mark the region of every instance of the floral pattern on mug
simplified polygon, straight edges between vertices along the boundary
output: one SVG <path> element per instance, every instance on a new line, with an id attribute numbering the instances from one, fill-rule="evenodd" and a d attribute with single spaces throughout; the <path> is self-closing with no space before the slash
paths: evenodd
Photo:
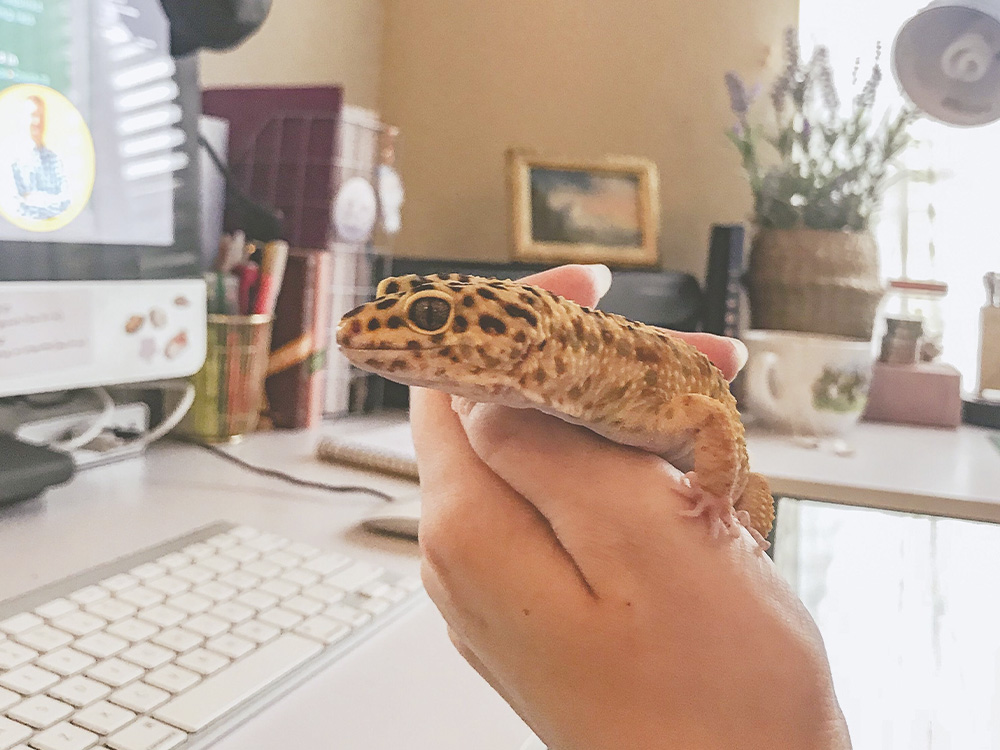
<path id="1" fill-rule="evenodd" d="M 812 384 L 813 406 L 818 411 L 845 413 L 857 412 L 864 408 L 867 397 L 869 374 L 860 370 L 844 370 L 825 365 L 823 372 Z"/>

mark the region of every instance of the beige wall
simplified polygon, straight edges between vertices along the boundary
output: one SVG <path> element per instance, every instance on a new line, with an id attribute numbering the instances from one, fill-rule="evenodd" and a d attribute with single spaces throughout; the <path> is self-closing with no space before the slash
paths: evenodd
<path id="1" fill-rule="evenodd" d="M 381 0 L 273 0 L 272 12 L 259 32 L 236 50 L 223 53 L 206 53 L 202 55 L 202 79 L 204 87 L 251 85 L 303 85 L 344 84 L 346 101 L 365 107 L 377 107 L 378 99 L 383 13 Z"/>
<path id="2" fill-rule="evenodd" d="M 503 0 L 386 0 L 380 102 L 384 117 L 402 128 L 400 164 L 407 190 L 404 225 L 396 250 L 408 255 L 486 259 L 509 259 L 503 152 L 510 145 L 531 147 L 548 154 L 589 158 L 611 153 L 646 156 L 659 164 L 662 186 L 662 265 L 703 275 L 710 223 L 743 221 L 751 205 L 737 156 L 723 132 L 731 123 L 722 75 L 733 68 L 756 80 L 766 64 L 772 70 L 780 65 L 782 30 L 796 20 L 797 0 L 613 0 Z"/>

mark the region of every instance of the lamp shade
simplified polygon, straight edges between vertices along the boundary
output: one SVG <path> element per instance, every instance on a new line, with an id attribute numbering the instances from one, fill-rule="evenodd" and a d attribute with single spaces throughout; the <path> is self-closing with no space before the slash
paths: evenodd
<path id="1" fill-rule="evenodd" d="M 910 100 L 929 117 L 951 125 L 964 126 L 979 126 L 1000 119 L 1000 0 L 935 0 L 906 23 L 897 34 L 892 51 L 892 66 L 895 77 Z"/>

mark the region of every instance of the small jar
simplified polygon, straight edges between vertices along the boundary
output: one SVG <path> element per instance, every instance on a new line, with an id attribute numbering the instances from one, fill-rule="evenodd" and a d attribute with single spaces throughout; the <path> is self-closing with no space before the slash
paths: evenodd
<path id="1" fill-rule="evenodd" d="M 873 333 L 873 347 L 879 361 L 894 364 L 912 364 L 918 362 L 932 362 L 939 359 L 943 350 L 944 319 L 942 302 L 947 292 L 947 286 L 944 282 L 895 279 L 889 282 L 887 291 L 879 307 Z"/>

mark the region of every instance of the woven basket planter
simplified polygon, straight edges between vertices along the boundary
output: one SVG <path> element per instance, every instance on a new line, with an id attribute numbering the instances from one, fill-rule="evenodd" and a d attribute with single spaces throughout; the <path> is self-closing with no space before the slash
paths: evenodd
<path id="1" fill-rule="evenodd" d="M 870 233 L 806 229 L 762 229 L 757 232 L 753 240 L 746 279 L 753 328 L 839 335 L 859 339 L 870 339 L 877 307 L 884 293 L 879 274 L 878 252 L 876 242 Z"/>

